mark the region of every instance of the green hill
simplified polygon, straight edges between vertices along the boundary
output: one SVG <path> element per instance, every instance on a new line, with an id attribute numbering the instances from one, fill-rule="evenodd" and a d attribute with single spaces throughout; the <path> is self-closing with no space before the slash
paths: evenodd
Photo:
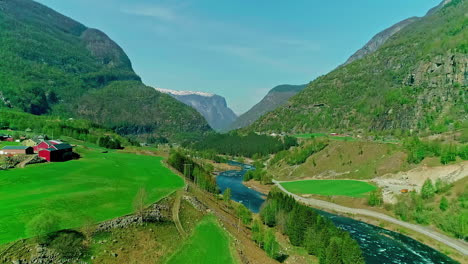
<path id="1" fill-rule="evenodd" d="M 130 60 L 122 49 L 104 33 L 98 30 L 89 28 L 42 5 L 30 0 L 9 0 L 0 2 L 0 61 L 0 107 L 13 108 L 38 115 L 47 114 L 57 114 L 68 117 L 88 117 L 93 116 L 93 120 L 112 128 L 131 127 L 119 130 L 147 134 L 156 134 L 171 137 L 180 132 L 202 133 L 210 129 L 205 120 L 194 110 L 171 98 L 143 85 L 139 77 L 133 70 Z M 117 103 L 121 111 L 126 111 L 125 115 L 121 113 L 114 115 Z M 140 114 L 143 112 L 152 114 L 143 119 Z M 126 98 L 118 98 L 117 92 Z M 86 112 L 81 106 L 86 103 Z M 117 91 L 113 92 L 114 87 Z"/>
<path id="2" fill-rule="evenodd" d="M 245 130 L 262 132 L 281 131 L 296 133 L 315 131 L 354 131 L 358 132 L 377 131 L 396 134 L 411 130 L 419 132 L 439 133 L 461 127 L 467 119 L 468 102 L 467 93 L 468 77 L 467 73 L 468 55 L 468 18 L 465 13 L 468 8 L 468 0 L 452 0 L 443 6 L 405 27 L 393 35 L 376 51 L 311 82 L 307 88 L 289 100 L 287 104 L 265 115 Z"/>

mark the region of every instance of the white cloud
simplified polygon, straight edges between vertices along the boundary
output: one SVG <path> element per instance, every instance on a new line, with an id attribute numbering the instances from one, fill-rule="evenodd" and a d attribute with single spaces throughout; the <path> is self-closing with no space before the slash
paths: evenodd
<path id="1" fill-rule="evenodd" d="M 179 5 L 168 5 L 156 4 L 146 5 L 144 4 L 142 5 L 125 6 L 121 8 L 121 12 L 127 14 L 139 16 L 150 17 L 154 18 L 158 20 L 170 23 L 178 23 L 184 19 L 179 15 L 181 6 Z"/>

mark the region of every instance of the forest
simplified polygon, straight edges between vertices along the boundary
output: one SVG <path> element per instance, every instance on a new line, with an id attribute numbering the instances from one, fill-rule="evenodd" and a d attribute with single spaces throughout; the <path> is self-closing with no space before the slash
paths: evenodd
<path id="1" fill-rule="evenodd" d="M 250 133 L 244 136 L 234 132 L 227 134 L 211 134 L 205 137 L 201 140 L 193 144 L 186 144 L 187 147 L 197 150 L 211 150 L 224 155 L 249 157 L 260 156 L 267 156 L 265 155 L 276 153 L 282 150 L 286 150 L 293 146 L 297 145 L 297 139 L 289 136 L 281 137 L 273 137 L 265 135 L 258 135 L 254 133 Z"/>
<path id="2" fill-rule="evenodd" d="M 260 213 L 261 218 L 263 223 L 269 227 L 274 227 L 280 232 L 288 236 L 292 245 L 305 248 L 310 255 L 314 255 L 318 257 L 321 264 L 337 264 L 346 263 L 361 264 L 365 263 L 360 247 L 354 239 L 346 232 L 338 228 L 329 220 L 318 214 L 314 209 L 301 204 L 297 202 L 291 197 L 278 190 L 273 189 L 269 194 L 267 200 Z M 258 228 L 253 228 L 253 233 L 254 241 L 258 236 Z"/>
<path id="3" fill-rule="evenodd" d="M 43 134 L 51 138 L 60 138 L 61 136 L 65 136 L 95 144 L 108 148 L 121 148 L 122 145 L 138 145 L 138 143 L 116 134 L 112 131 L 95 124 L 89 121 L 76 119 L 63 119 L 58 117 L 48 116 L 39 116 L 7 109 L 0 109 L 0 130 L 11 129 L 14 137 L 25 135 L 27 130 L 31 130 L 30 133 L 39 134 Z"/>

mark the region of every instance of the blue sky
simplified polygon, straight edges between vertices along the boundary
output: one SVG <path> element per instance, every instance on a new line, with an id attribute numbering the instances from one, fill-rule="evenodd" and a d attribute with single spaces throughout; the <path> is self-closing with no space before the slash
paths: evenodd
<path id="1" fill-rule="evenodd" d="M 117 0 L 37 0 L 42 3 L 88 26 L 104 31 L 124 49 L 132 61 L 135 70 L 147 85 L 168 89 L 201 91 L 215 93 L 226 97 L 229 106 L 238 114 L 243 113 L 260 100 L 273 87 L 280 84 L 304 84 L 328 72 L 343 62 L 378 32 L 408 17 L 424 15 L 429 9 L 437 5 L 442 0 L 290 0 Z"/>

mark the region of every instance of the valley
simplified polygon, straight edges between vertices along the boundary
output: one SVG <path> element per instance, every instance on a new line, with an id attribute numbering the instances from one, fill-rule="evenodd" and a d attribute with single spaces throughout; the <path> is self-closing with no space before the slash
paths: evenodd
<path id="1" fill-rule="evenodd" d="M 11 264 L 176 264 L 180 263 L 209 264 L 391 264 L 468 264 L 468 0 L 379 1 L 374 3 L 288 2 L 254 2 L 128 1 L 98 2 L 34 0 L 0 0 L 0 263 Z M 82 18 L 82 23 L 70 17 Z"/>

